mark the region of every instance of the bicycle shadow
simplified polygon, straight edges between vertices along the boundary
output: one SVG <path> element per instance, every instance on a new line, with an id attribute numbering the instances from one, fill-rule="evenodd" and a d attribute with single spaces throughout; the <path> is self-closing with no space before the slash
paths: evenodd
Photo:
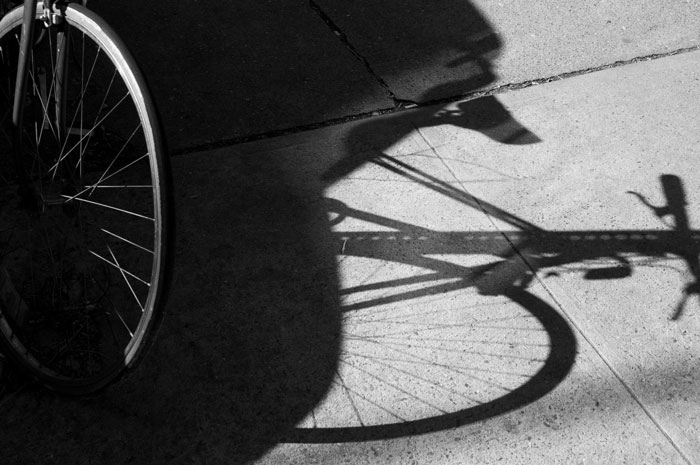
<path id="1" fill-rule="evenodd" d="M 631 276 L 633 266 L 628 257 L 635 254 L 660 259 L 669 254 L 680 257 L 685 263 L 693 279 L 683 290 L 683 296 L 672 313 L 670 320 L 680 319 L 689 295 L 699 294 L 700 269 L 700 231 L 691 229 L 687 212 L 687 202 L 682 179 L 674 174 L 663 174 L 658 178 L 667 204 L 660 206 L 652 205 L 642 193 L 626 191 L 646 206 L 669 230 L 592 230 L 557 232 L 545 230 L 468 193 L 397 158 L 371 150 L 361 155 L 365 160 L 416 184 L 484 213 L 513 227 L 515 231 L 491 232 L 457 232 L 440 234 L 397 221 L 358 211 L 331 201 L 331 210 L 341 217 L 353 217 L 388 228 L 405 231 L 408 237 L 442 238 L 438 241 L 453 244 L 457 247 L 444 253 L 458 253 L 460 247 L 467 253 L 485 253 L 509 260 L 518 255 L 529 264 L 529 271 L 517 276 L 505 273 L 510 279 L 503 280 L 491 290 L 482 286 L 479 290 L 485 294 L 497 293 L 513 285 L 526 286 L 538 270 L 603 258 L 611 265 L 588 270 L 583 277 L 588 280 L 619 279 Z M 413 247 L 420 254 L 441 253 L 427 245 L 414 242 Z M 359 236 L 371 235 L 380 241 L 385 237 L 395 237 L 396 233 L 370 232 Z M 479 244 L 469 245 L 469 240 L 479 237 Z M 330 173 L 347 161 L 343 160 L 331 168 Z M 445 271 L 460 269 L 450 265 Z M 521 252 L 512 251 L 512 246 L 516 246 Z"/>
<path id="2" fill-rule="evenodd" d="M 374 160 L 375 164 L 402 176 L 413 182 L 506 223 L 517 229 L 501 231 L 455 231 L 439 232 L 355 209 L 329 198 L 328 208 L 340 222 L 351 217 L 383 228 L 376 231 L 336 232 L 338 253 L 357 256 L 374 257 L 424 267 L 445 275 L 470 279 L 471 285 L 477 288 L 480 294 L 491 295 L 505 292 L 514 286 L 524 288 L 530 284 L 540 270 L 560 268 L 565 265 L 581 263 L 585 265 L 570 271 L 582 273 L 585 280 L 623 279 L 632 275 L 635 264 L 630 259 L 636 256 L 650 258 L 643 265 L 648 266 L 671 255 L 679 257 L 685 262 L 693 280 L 683 288 L 683 296 L 669 316 L 670 321 L 679 319 L 690 295 L 697 294 L 700 281 L 700 230 L 690 229 L 686 208 L 687 204 L 682 179 L 677 175 L 663 174 L 659 178 L 667 203 L 662 206 L 653 206 L 642 194 L 629 191 L 654 213 L 669 229 L 665 230 L 573 230 L 562 232 L 545 230 L 405 163 L 396 158 L 384 155 Z M 501 258 L 497 263 L 470 268 L 426 257 L 440 254 L 484 254 Z M 588 269 L 585 263 L 597 262 Z M 670 216 L 673 222 L 664 221 Z M 600 267 L 601 261 L 608 266 Z M 518 272 L 506 271 L 517 268 Z M 437 279 L 430 275 L 429 280 Z"/>
<path id="3" fill-rule="evenodd" d="M 559 273 L 581 273 L 586 280 L 614 280 L 630 277 L 635 267 L 653 266 L 673 255 L 684 260 L 694 280 L 683 289 L 679 303 L 669 314 L 669 320 L 678 320 L 690 295 L 698 294 L 700 245 L 700 232 L 689 228 L 683 184 L 678 176 L 666 174 L 659 177 L 668 203 L 659 207 L 651 205 L 641 194 L 633 193 L 661 219 L 672 216 L 671 230 L 588 230 L 559 232 L 544 230 L 467 193 L 394 157 L 380 155 L 371 162 L 412 182 L 467 206 L 477 209 L 517 229 L 510 231 L 437 231 L 353 208 L 336 200 L 328 199 L 328 208 L 334 218 L 337 254 L 343 257 L 361 257 L 405 265 L 422 271 L 411 275 L 388 276 L 342 289 L 345 296 L 369 294 L 368 298 L 352 299 L 341 308 L 346 315 L 375 309 L 389 321 L 386 308 L 407 306 L 426 297 L 473 289 L 480 295 L 507 297 L 527 310 L 548 334 L 550 347 L 546 363 L 522 385 L 490 400 L 421 418 L 371 425 L 371 415 L 358 410 L 358 421 L 364 426 L 340 425 L 299 428 L 290 433 L 288 441 L 321 443 L 379 440 L 416 434 L 429 433 L 486 420 L 524 406 L 541 398 L 556 388 L 568 375 L 575 361 L 577 350 L 576 338 L 568 322 L 550 305 L 525 291 L 535 279 L 546 279 Z M 338 383 L 344 396 L 356 405 L 368 404 L 373 400 L 359 387 L 345 385 L 345 371 Z M 486 265 L 465 266 L 445 258 L 449 256 L 487 255 L 498 258 Z M 435 301 L 424 310 L 412 306 L 411 321 L 429 321 L 436 316 Z M 386 336 L 372 332 L 371 343 L 378 346 L 396 344 L 396 328 L 389 327 Z M 384 370 L 405 372 L 405 361 L 390 364 L 380 357 Z M 341 230 L 346 219 L 369 225 L 361 230 Z M 385 380 L 387 392 L 376 394 L 377 402 L 389 402 L 384 398 L 397 388 Z M 420 338 L 411 338 L 402 346 L 404 351 L 419 342 Z M 363 370 L 368 381 L 376 384 L 377 376 Z M 421 363 L 428 362 L 425 357 L 403 352 Z M 439 327 L 429 333 L 432 338 L 441 339 Z M 467 349 L 452 346 L 446 338 L 443 344 L 455 351 Z M 418 390 L 414 395 L 419 402 L 428 403 Z M 436 386 L 447 393 L 460 387 Z M 451 330 L 458 323 L 441 324 Z M 411 389 L 407 384 L 402 391 L 404 397 Z M 414 320 L 423 312 L 426 319 Z M 416 383 L 425 380 L 416 374 Z"/>

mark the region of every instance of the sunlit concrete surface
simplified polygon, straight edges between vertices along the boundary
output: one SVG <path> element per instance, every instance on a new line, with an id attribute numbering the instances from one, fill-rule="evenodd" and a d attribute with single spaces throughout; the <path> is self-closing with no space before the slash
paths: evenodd
<path id="1" fill-rule="evenodd" d="M 698 422 L 700 414 L 700 311 L 697 286 L 699 187 L 696 176 L 700 126 L 696 118 L 700 97 L 699 52 L 590 74 L 495 97 L 510 117 L 481 132 L 460 127 L 459 104 L 406 113 L 347 126 L 343 135 L 336 129 L 311 133 L 292 142 L 282 140 L 250 145 L 244 149 L 263 157 L 296 150 L 327 162 L 329 152 L 339 159 L 327 172 L 347 163 L 324 191 L 337 244 L 342 301 L 343 339 L 338 370 L 328 394 L 290 434 L 290 442 L 274 448 L 261 463 L 549 463 L 700 463 Z M 450 109 L 454 120 L 435 124 Z M 524 141 L 508 139 L 516 126 Z M 537 377 L 550 360 L 552 368 L 543 379 Z"/>
<path id="2" fill-rule="evenodd" d="M 632 0 L 583 2 L 549 0 L 534 2 L 525 0 L 507 1 L 480 0 L 469 2 L 458 0 L 444 0 L 430 4 L 397 1 L 355 2 L 341 2 L 334 0 L 317 0 L 318 4 L 323 8 L 399 98 L 421 101 L 447 97 L 456 92 L 466 93 L 482 87 L 492 87 L 547 77 L 658 53 L 700 45 L 697 31 L 700 26 L 700 4 L 694 1 L 670 2 Z M 429 91 L 426 83 L 440 86 Z"/>

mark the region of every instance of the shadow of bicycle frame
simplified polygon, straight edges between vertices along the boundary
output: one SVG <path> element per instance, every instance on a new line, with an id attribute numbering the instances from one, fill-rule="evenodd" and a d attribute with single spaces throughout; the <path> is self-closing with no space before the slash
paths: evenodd
<path id="1" fill-rule="evenodd" d="M 589 230 L 558 232 L 545 230 L 466 193 L 395 158 L 383 154 L 372 162 L 412 181 L 514 226 L 516 231 L 436 231 L 354 209 L 336 200 L 328 199 L 328 209 L 334 218 L 337 255 L 342 256 L 365 257 L 420 267 L 433 273 L 363 284 L 341 290 L 344 295 L 420 284 L 424 287 L 348 303 L 341 308 L 346 313 L 475 287 L 479 294 L 505 296 L 531 313 L 548 334 L 550 342 L 549 355 L 544 365 L 524 384 L 502 396 L 462 410 L 398 423 L 324 428 L 296 428 L 285 439 L 290 442 L 343 442 L 385 439 L 445 430 L 495 417 L 534 402 L 553 390 L 567 377 L 575 361 L 577 350 L 576 337 L 566 318 L 546 302 L 527 291 L 531 281 L 538 279 L 537 270 L 570 264 L 582 264 L 585 279 L 620 279 L 630 276 L 635 265 L 629 258 L 644 257 L 654 260 L 674 255 L 686 261 L 696 281 L 688 285 L 671 319 L 679 319 L 689 295 L 698 293 L 700 232 L 689 229 L 681 178 L 674 175 L 661 175 L 661 181 L 668 205 L 654 208 L 641 194 L 633 193 L 660 218 L 673 216 L 673 230 Z M 497 256 L 498 260 L 487 265 L 463 266 L 433 257 L 452 254 Z M 337 231 L 337 225 L 349 217 L 380 226 L 382 230 L 354 232 Z M 603 262 L 604 266 L 590 266 L 591 261 Z"/>

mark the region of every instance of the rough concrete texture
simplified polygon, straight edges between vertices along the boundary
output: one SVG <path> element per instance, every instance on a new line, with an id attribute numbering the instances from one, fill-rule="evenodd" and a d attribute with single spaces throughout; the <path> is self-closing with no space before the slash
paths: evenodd
<path id="1" fill-rule="evenodd" d="M 542 140 L 534 145 L 503 145 L 501 136 L 512 132 L 513 121 L 479 132 L 431 121 L 438 108 L 366 123 L 381 128 L 382 140 L 376 146 L 399 161 L 380 166 L 357 162 L 326 193 L 346 205 L 347 217 L 334 226 L 346 252 L 340 254 L 341 288 L 375 303 L 365 308 L 355 297 L 343 303 L 354 311 L 343 318 L 346 342 L 336 383 L 302 426 L 319 424 L 328 410 L 333 420 L 364 425 L 365 439 L 381 439 L 392 427 L 375 428 L 373 422 L 398 421 L 408 431 L 424 427 L 398 410 L 403 403 L 414 404 L 414 416 L 432 409 L 435 417 L 468 424 L 424 437 L 348 445 L 280 446 L 268 455 L 269 462 L 320 463 L 327 461 L 418 463 L 572 463 L 698 463 L 699 347 L 697 278 L 696 183 L 693 177 L 698 141 L 697 109 L 700 54 L 694 53 L 583 76 L 499 96 L 503 108 Z M 495 396 L 495 410 L 509 401 L 484 388 L 475 395 L 468 386 L 490 357 L 498 358 L 498 367 L 484 370 L 504 385 L 539 357 L 522 347 L 533 341 L 519 333 L 537 328 L 504 316 L 503 302 L 490 303 L 473 291 L 481 289 L 478 279 L 454 292 L 444 286 L 437 298 L 428 289 L 449 279 L 451 269 L 433 260 L 474 267 L 504 254 L 503 243 L 494 238 L 495 229 L 508 236 L 530 268 L 514 264 L 494 268 L 498 285 L 532 281 L 529 290 L 542 297 L 567 318 L 579 347 L 572 370 L 550 393 L 513 413 L 488 419 L 467 412 L 484 399 L 477 395 Z M 487 212 L 494 223 L 488 224 L 463 211 L 468 206 Z M 500 344 L 505 343 L 526 361 L 515 362 Z M 653 210 L 630 191 L 642 194 L 650 204 L 669 210 Z M 355 133 L 373 133 L 356 127 L 347 131 L 351 142 Z M 395 144 L 387 144 L 388 127 L 394 127 Z M 353 248 L 352 239 L 375 243 Z M 683 228 L 683 210 L 690 219 L 689 230 Z M 467 194 L 456 195 L 439 180 Z M 365 149 L 366 162 L 378 154 Z M 404 248 L 390 244 L 404 238 Z M 560 352 L 569 344 L 558 340 Z M 357 434 L 351 428 L 339 436 Z M 331 432 L 324 433 L 335 441 L 340 439 Z M 438 368 L 409 368 L 429 364 Z M 354 255 L 385 258 L 369 260 Z M 428 423 L 440 430 L 438 420 Z M 486 343 L 475 349 L 474 340 Z M 349 409 L 356 415 L 342 416 Z"/>
<path id="2" fill-rule="evenodd" d="M 66 399 L 26 387 L 0 402 L 2 463 L 263 463 L 679 463 L 700 463 L 697 426 L 700 407 L 698 294 L 698 183 L 691 175 L 697 168 L 699 51 L 594 73 L 480 100 L 426 108 L 174 159 L 179 232 L 177 266 L 168 315 L 154 349 L 135 372 L 94 399 Z"/>
<path id="3" fill-rule="evenodd" d="M 383 90 L 319 19 L 305 1 L 216 2 L 208 0 L 169 2 L 166 8 L 159 2 L 91 2 L 91 7 L 105 17 L 126 40 L 147 74 L 162 112 L 170 145 L 175 150 L 204 143 L 302 125 L 369 111 L 374 108 L 391 106 Z"/>
<path id="4" fill-rule="evenodd" d="M 592 73 L 480 99 L 422 108 L 174 158 L 178 236 L 174 285 L 158 342 L 136 371 L 93 399 L 68 399 L 26 385 L 0 399 L 0 448 L 3 464 L 374 463 L 460 464 L 465 463 L 700 463 L 700 349 L 698 309 L 698 180 L 700 51 Z M 375 71 L 373 76 L 305 1 L 227 5 L 203 1 L 119 6 L 96 0 L 93 6 L 118 23 L 152 79 L 175 149 L 393 106 L 378 76 L 402 99 L 434 92 L 435 98 L 515 80 L 548 76 L 623 59 L 697 45 L 697 2 L 596 3 L 554 2 L 517 8 L 506 2 L 445 2 L 444 7 L 421 11 L 416 2 L 403 2 L 403 15 L 376 12 L 383 4 L 363 2 L 354 14 L 345 3 L 316 2 Z M 435 26 L 413 42 L 376 40 L 377 31 L 417 31 L 416 18 L 457 27 L 468 13 L 478 66 L 492 69 L 488 80 L 468 81 L 463 51 L 450 43 L 459 33 Z M 420 64 L 399 47 L 425 48 Z"/>
<path id="5" fill-rule="evenodd" d="M 451 0 L 432 2 L 394 0 L 353 2 L 329 0 L 273 0 L 223 3 L 210 0 L 157 2 L 91 0 L 90 6 L 104 16 L 126 40 L 145 69 L 159 102 L 173 150 L 322 122 L 393 107 L 392 94 L 398 98 L 419 101 L 458 96 L 476 90 L 547 77 L 653 54 L 699 45 L 700 5 L 695 1 L 635 0 L 582 2 L 573 0 L 528 2 L 524 0 L 503 2 Z"/>
<path id="6" fill-rule="evenodd" d="M 667 52 L 681 48 L 697 46 L 700 39 L 697 33 L 700 23 L 700 6 L 697 2 L 623 1 L 574 2 L 553 0 L 534 2 L 523 0 L 513 2 L 445 0 L 431 3 L 394 1 L 346 2 L 330 0 L 318 0 L 319 4 L 334 22 L 399 98 L 420 101 L 454 96 L 486 88 L 562 74 L 647 55 Z"/>

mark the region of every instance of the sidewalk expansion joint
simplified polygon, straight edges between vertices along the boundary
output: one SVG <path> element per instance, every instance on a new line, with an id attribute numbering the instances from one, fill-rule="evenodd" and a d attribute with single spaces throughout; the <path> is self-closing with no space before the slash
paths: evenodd
<path id="1" fill-rule="evenodd" d="M 562 80 L 587 74 L 637 63 L 649 61 L 695 51 L 700 51 L 700 45 L 673 50 L 668 52 L 652 54 L 613 62 L 584 69 L 566 72 L 546 77 L 533 79 L 515 83 L 510 83 L 490 88 L 477 90 L 459 95 L 445 97 L 419 103 L 416 107 L 427 107 L 440 104 L 446 104 L 460 101 L 471 100 L 483 97 L 490 96 L 523 89 L 534 86 Z"/>
<path id="2" fill-rule="evenodd" d="M 565 306 L 558 298 L 537 272 L 537 270 L 511 241 L 507 239 L 514 251 L 535 276 L 535 280 L 539 283 L 563 316 L 596 354 L 624 390 L 642 411 L 656 429 L 665 439 L 687 465 L 695 465 L 689 457 L 657 417 L 645 403 L 623 376 L 615 367 L 613 363 L 584 331 L 583 327 L 571 313 L 566 310 Z"/>
<path id="3" fill-rule="evenodd" d="M 483 92 L 484 96 L 502 93 L 513 90 L 518 90 L 529 87 L 592 73 L 605 70 L 642 62 L 650 61 L 681 54 L 700 50 L 700 46 L 696 46 L 678 49 L 672 51 L 641 56 L 625 60 L 621 60 L 580 70 L 573 71 L 547 77 L 535 79 L 518 83 L 506 84 Z"/>
<path id="4" fill-rule="evenodd" d="M 309 4 L 311 8 L 329 28 L 332 32 L 341 42 L 348 51 L 359 61 L 360 61 L 366 70 L 378 83 L 384 90 L 392 101 L 397 109 L 407 107 L 415 106 L 415 102 L 399 99 L 391 89 L 385 80 L 374 70 L 369 62 L 353 45 L 347 36 L 335 23 L 329 15 L 325 13 L 315 0 L 309 0 Z"/>
<path id="5" fill-rule="evenodd" d="M 321 122 L 307 124 L 273 130 L 255 134 L 228 138 L 223 138 L 177 149 L 171 151 L 169 155 L 174 156 L 185 155 L 200 152 L 231 147 L 241 144 L 295 134 L 334 126 L 388 114 L 392 114 L 397 112 L 397 108 L 392 107 L 365 112 L 352 115 L 328 119 Z"/>
<path id="6" fill-rule="evenodd" d="M 355 51 L 354 55 L 367 64 L 369 70 L 385 88 L 394 102 L 394 106 L 351 115 L 333 118 L 318 122 L 277 129 L 255 134 L 220 139 L 180 148 L 172 151 L 170 156 L 176 156 L 229 147 L 244 143 L 267 139 L 339 125 L 369 118 L 411 110 L 475 99 L 509 92 L 605 70 L 642 62 L 649 61 L 695 51 L 700 51 L 700 46 L 682 48 L 667 52 L 642 56 L 555 75 L 516 83 L 512 83 L 418 103 L 398 99 L 388 87 L 381 77 L 372 71 L 370 66 L 365 58 Z M 346 42 L 351 51 L 355 50 L 339 30 L 337 34 Z M 326 16 L 313 0 L 309 0 L 312 7 L 318 8 L 319 15 Z"/>

